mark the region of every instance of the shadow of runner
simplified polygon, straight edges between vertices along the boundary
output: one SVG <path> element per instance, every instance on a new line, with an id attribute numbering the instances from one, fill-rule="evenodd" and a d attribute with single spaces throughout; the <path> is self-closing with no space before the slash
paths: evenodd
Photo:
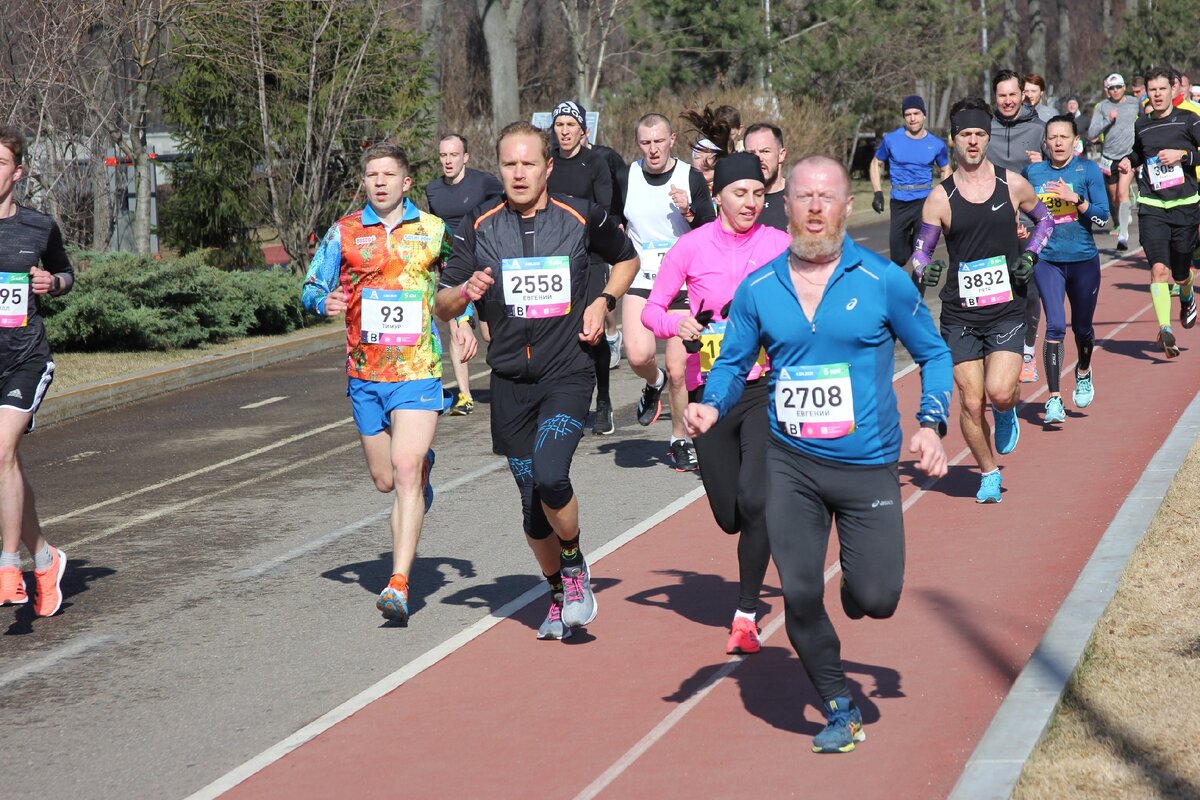
<path id="1" fill-rule="evenodd" d="M 75 605 L 68 600 L 89 590 L 92 582 L 115 575 L 117 570 L 107 567 L 91 567 L 86 559 L 73 559 L 68 557 L 65 571 L 60 587 L 64 598 L 62 606 L 56 616 L 65 613 Z M 33 571 L 25 573 L 27 591 L 30 595 L 29 602 L 22 606 L 15 607 L 14 620 L 3 635 L 25 635 L 33 632 L 33 623 L 37 618 L 33 611 L 33 598 L 35 583 Z"/>
<path id="2" fill-rule="evenodd" d="M 720 575 L 701 573 L 685 570 L 656 570 L 654 574 L 677 577 L 680 581 L 637 592 L 625 599 L 636 604 L 668 610 L 698 624 L 710 627 L 728 629 L 738 602 L 738 582 L 727 580 Z M 765 597 L 781 597 L 779 588 L 764 586 L 761 597 L 764 601 L 764 607 L 759 616 L 769 613 L 772 609 L 771 604 L 765 602 Z"/>
<path id="3" fill-rule="evenodd" d="M 949 497 L 974 498 L 979 488 L 979 472 L 973 462 L 969 464 L 960 464 L 949 466 L 947 475 L 942 478 L 927 491 L 931 494 L 941 494 Z M 928 480 L 928 475 L 917 469 L 912 461 L 900 462 L 898 469 L 901 480 L 901 486 L 913 485 L 919 488 Z"/>
<path id="4" fill-rule="evenodd" d="M 455 558 L 425 558 L 418 556 L 414 561 L 409 580 L 409 614 L 414 614 L 425 606 L 428 597 L 451 583 L 446 570 L 453 570 L 461 578 L 472 578 L 477 575 L 472 561 Z M 391 577 L 392 553 L 388 551 L 379 554 L 377 559 L 352 563 L 322 572 L 320 576 L 344 584 L 356 583 L 371 595 L 377 595 L 386 587 Z"/>
<path id="5" fill-rule="evenodd" d="M 1148 340 L 1101 340 L 1096 342 L 1096 349 L 1101 350 L 1107 354 L 1123 356 L 1140 360 L 1147 360 L 1156 364 L 1167 363 L 1176 359 L 1167 359 L 1161 348 L 1157 344 L 1155 339 Z M 1182 341 L 1178 343 L 1182 352 L 1186 352 L 1187 348 L 1183 347 Z M 1099 377 L 1102 372 L 1096 377 L 1098 381 L 1103 379 Z"/>

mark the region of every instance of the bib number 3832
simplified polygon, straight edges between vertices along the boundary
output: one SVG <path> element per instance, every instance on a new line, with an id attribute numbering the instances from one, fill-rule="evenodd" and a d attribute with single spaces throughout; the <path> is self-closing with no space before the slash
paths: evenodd
<path id="1" fill-rule="evenodd" d="M 538 319 L 565 316 L 571 311 L 571 287 L 570 260 L 566 255 L 536 258 L 504 259 L 502 263 L 503 292 L 507 315 L 511 317 Z"/>
<path id="2" fill-rule="evenodd" d="M 0 328 L 13 328 L 26 326 L 28 317 L 28 306 L 30 287 L 30 276 L 26 273 L 6 273 L 0 272 Z"/>
<path id="3" fill-rule="evenodd" d="M 418 344 L 424 329 L 423 310 L 423 293 L 418 290 L 389 290 L 367 289 L 363 291 L 361 309 L 361 340 L 367 344 L 378 344 L 392 346 L 413 346 Z"/>
<path id="4" fill-rule="evenodd" d="M 1013 299 L 1013 293 L 1010 281 L 1007 261 L 1004 256 L 995 256 L 990 258 L 961 263 L 958 272 L 959 293 L 963 307 L 982 307 L 1007 302 Z"/>
<path id="5" fill-rule="evenodd" d="M 811 366 L 792 366 L 780 368 L 776 377 L 774 400 L 777 421 L 787 435 L 797 438 L 829 439 L 842 437 L 854 431 L 855 425 L 853 396 L 848 363 Z"/>

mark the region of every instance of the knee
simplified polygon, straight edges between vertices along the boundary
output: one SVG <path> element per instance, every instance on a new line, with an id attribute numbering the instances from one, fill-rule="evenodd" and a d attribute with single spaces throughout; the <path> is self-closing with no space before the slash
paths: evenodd
<path id="1" fill-rule="evenodd" d="M 685 380 L 686 372 L 686 361 L 682 364 L 674 363 L 668 360 L 666 371 L 671 388 L 675 390 L 684 389 L 686 386 Z"/>
<path id="2" fill-rule="evenodd" d="M 786 605 L 792 616 L 802 623 L 814 621 L 824 616 L 824 597 L 825 587 L 823 581 L 800 581 L 791 582 L 783 587 L 783 593 Z"/>
<path id="3" fill-rule="evenodd" d="M 866 616 L 875 619 L 886 619 L 891 617 L 897 609 L 901 594 L 901 585 L 889 586 L 876 584 L 868 587 L 856 586 L 852 590 L 855 601 Z"/>
<path id="4" fill-rule="evenodd" d="M 984 409 L 984 398 L 981 396 L 968 396 L 960 392 L 960 405 L 963 415 L 968 418 L 975 420 L 979 420 L 982 418 Z"/>
<path id="5" fill-rule="evenodd" d="M 376 478 L 376 486 L 381 491 L 390 491 L 393 487 L 402 491 L 419 488 L 423 483 L 426 457 L 422 455 L 417 457 L 394 457 L 392 461 L 392 472 L 390 476 L 392 487 L 385 488 L 380 485 L 380 480 Z"/>
<path id="6" fill-rule="evenodd" d="M 656 357 L 656 351 L 652 348 L 643 348 L 636 346 L 630 346 L 627 338 L 626 343 L 626 356 L 632 368 L 640 368 L 654 364 Z"/>
<path id="7" fill-rule="evenodd" d="M 1166 282 L 1169 276 L 1169 271 L 1166 265 L 1161 263 L 1153 263 L 1151 266 L 1151 278 L 1152 282 Z"/>
<path id="8" fill-rule="evenodd" d="M 573 489 L 568 475 L 565 470 L 554 470 L 540 469 L 535 459 L 533 471 L 533 479 L 534 489 L 546 506 L 553 509 L 561 509 L 569 503 L 573 496 Z"/>

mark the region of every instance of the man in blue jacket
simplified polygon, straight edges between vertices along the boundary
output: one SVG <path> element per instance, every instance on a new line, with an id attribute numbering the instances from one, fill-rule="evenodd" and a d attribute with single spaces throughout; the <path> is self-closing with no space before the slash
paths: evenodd
<path id="1" fill-rule="evenodd" d="M 688 406 L 687 421 L 692 435 L 702 435 L 736 404 L 761 347 L 766 349 L 771 365 L 770 444 L 767 451 L 767 533 L 783 587 L 787 633 L 823 703 L 829 724 L 813 741 L 813 752 L 850 752 L 864 737 L 861 714 L 851 700 L 840 655 L 840 643 L 824 608 L 824 563 L 831 523 L 835 519 L 841 548 L 842 605 L 851 618 L 887 618 L 896 610 L 903 582 L 904 534 L 897 464 L 903 439 L 893 382 L 895 339 L 900 339 L 921 367 L 920 427 L 908 443 L 920 469 L 937 478 L 947 473 L 947 458 L 940 439 L 945 432 L 952 382 L 951 355 L 906 271 L 852 241 L 844 232 L 853 204 L 849 175 L 839 161 L 812 155 L 796 163 L 787 180 L 785 197 L 793 239 L 790 249 L 745 278 L 734 297 L 720 357 L 711 372 L 701 401 Z"/>

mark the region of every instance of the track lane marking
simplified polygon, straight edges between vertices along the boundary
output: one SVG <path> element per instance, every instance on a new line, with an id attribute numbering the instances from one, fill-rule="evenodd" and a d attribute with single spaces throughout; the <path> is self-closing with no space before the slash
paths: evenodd
<path id="1" fill-rule="evenodd" d="M 289 399 L 289 396 L 275 396 L 263 400 L 247 404 L 239 407 L 240 410 L 255 409 L 281 401 Z"/>

